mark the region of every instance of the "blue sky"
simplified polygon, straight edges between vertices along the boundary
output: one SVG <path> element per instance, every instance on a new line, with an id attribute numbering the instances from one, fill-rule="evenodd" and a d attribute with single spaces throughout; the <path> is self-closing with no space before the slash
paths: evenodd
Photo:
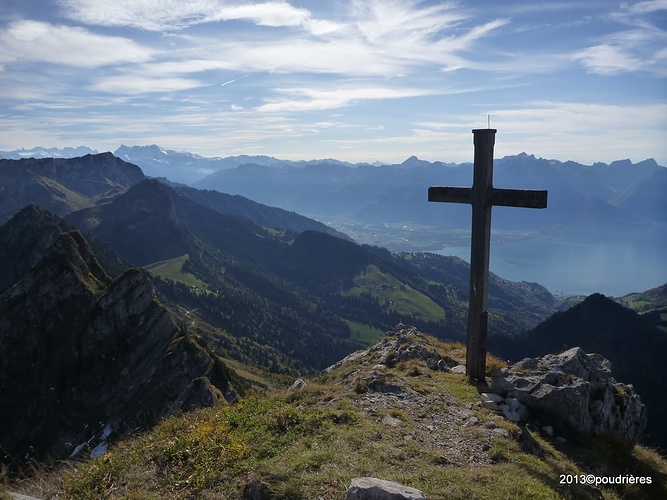
<path id="1" fill-rule="evenodd" d="M 211 156 L 262 154 L 291 159 L 336 158 L 356 162 L 399 162 L 412 155 L 432 161 L 471 161 L 473 128 L 485 128 L 490 114 L 492 128 L 497 128 L 496 157 L 525 152 L 544 157 L 589 163 L 627 158 L 637 161 L 650 157 L 667 166 L 667 0 L 625 1 L 601 0 L 557 1 L 422 1 L 400 0 L 331 1 L 149 0 L 1 0 L 0 5 L 0 149 L 85 145 L 101 151 L 116 149 L 119 145 L 156 145 Z"/>

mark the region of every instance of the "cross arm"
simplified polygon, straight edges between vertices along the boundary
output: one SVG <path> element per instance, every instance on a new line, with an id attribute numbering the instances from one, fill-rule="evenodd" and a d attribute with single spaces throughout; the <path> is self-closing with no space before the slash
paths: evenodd
<path id="1" fill-rule="evenodd" d="M 461 187 L 429 187 L 428 192 L 428 202 L 443 202 L 462 203 L 471 204 L 472 200 L 472 192 L 471 188 Z"/>
<path id="2" fill-rule="evenodd" d="M 492 205 L 497 206 L 521 207 L 528 208 L 547 208 L 547 190 L 527 190 L 491 188 L 488 198 Z"/>

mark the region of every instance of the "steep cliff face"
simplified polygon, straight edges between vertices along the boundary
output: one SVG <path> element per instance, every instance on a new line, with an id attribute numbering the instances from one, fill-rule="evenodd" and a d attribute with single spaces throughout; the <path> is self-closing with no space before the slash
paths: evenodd
<path id="1" fill-rule="evenodd" d="M 26 455 L 63 457 L 82 450 L 85 443 L 90 448 L 127 431 L 151 425 L 160 419 L 175 412 L 203 406 L 212 406 L 236 399 L 236 392 L 229 382 L 230 374 L 221 361 L 194 338 L 186 336 L 157 300 L 147 272 L 141 269 L 130 269 L 112 281 L 98 263 L 84 238 L 75 231 L 60 234 L 42 258 L 13 286 L 0 297 L 0 397 L 3 407 L 0 417 L 0 448 L 5 459 L 22 458 Z"/>

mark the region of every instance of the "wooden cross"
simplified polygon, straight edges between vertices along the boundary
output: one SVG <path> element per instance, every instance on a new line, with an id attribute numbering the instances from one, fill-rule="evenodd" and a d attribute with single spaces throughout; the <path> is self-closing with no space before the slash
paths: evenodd
<path id="1" fill-rule="evenodd" d="M 531 190 L 497 189 L 492 186 L 493 168 L 493 153 L 496 129 L 481 129 L 472 131 L 474 136 L 474 171 L 472 188 L 456 187 L 429 187 L 428 194 L 428 202 L 442 202 L 465 203 L 472 205 L 472 232 L 470 270 L 470 290 L 467 339 L 466 371 L 470 381 L 484 382 L 486 366 L 486 345 L 488 318 L 487 309 L 491 222 L 491 206 L 505 206 L 535 208 L 547 208 L 547 190 Z"/>

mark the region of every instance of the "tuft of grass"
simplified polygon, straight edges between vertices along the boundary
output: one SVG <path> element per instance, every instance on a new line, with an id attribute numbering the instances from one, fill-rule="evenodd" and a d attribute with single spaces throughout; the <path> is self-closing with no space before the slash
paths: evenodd
<path id="1" fill-rule="evenodd" d="M 508 366 L 507 362 L 491 354 L 487 354 L 486 365 L 486 376 L 491 376 L 495 371 L 499 370 Z"/>

